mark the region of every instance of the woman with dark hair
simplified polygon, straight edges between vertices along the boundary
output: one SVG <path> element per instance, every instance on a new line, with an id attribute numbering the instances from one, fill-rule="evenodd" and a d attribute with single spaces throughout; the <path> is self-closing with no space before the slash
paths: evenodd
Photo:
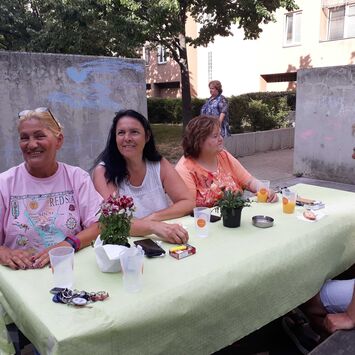
<path id="1" fill-rule="evenodd" d="M 220 124 L 218 119 L 214 117 L 201 115 L 194 118 L 187 125 L 184 133 L 183 142 L 184 156 L 180 159 L 175 168 L 183 179 L 189 190 L 196 202 L 196 206 L 207 207 L 215 206 L 220 196 L 223 189 L 230 189 L 234 191 L 241 191 L 245 189 L 255 193 L 260 182 L 254 177 L 229 153 L 223 149 L 223 139 L 220 133 Z M 278 199 L 277 195 L 270 189 L 268 192 L 268 202 L 276 202 Z"/>
<path id="2" fill-rule="evenodd" d="M 201 108 L 201 115 L 213 116 L 219 119 L 220 125 L 220 133 L 223 138 L 230 136 L 229 120 L 228 103 L 226 98 L 222 95 L 222 91 L 223 93 L 221 82 L 217 80 L 214 80 L 209 82 L 210 97 Z"/>
<path id="3" fill-rule="evenodd" d="M 106 147 L 96 160 L 93 175 L 93 182 L 98 192 L 106 199 L 115 192 L 133 197 L 136 208 L 130 234 L 136 236 L 155 234 L 171 243 L 186 243 L 188 239 L 188 232 L 178 224 L 169 224 L 161 221 L 165 220 L 180 217 L 191 212 L 194 206 L 194 200 L 189 194 L 183 181 L 169 162 L 158 153 L 150 125 L 147 119 L 139 113 L 133 110 L 119 111 L 114 118 L 109 134 Z"/>

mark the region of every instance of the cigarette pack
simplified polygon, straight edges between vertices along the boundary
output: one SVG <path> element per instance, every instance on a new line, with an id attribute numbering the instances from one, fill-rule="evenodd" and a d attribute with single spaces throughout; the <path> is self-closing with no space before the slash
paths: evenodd
<path id="1" fill-rule="evenodd" d="M 186 245 L 178 247 L 174 247 L 169 250 L 169 254 L 173 257 L 179 260 L 194 254 L 196 253 L 196 248 L 188 244 L 186 244 Z"/>

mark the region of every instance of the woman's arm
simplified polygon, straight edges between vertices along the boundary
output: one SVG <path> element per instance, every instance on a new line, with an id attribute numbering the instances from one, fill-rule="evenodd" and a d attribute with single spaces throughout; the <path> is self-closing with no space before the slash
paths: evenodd
<path id="1" fill-rule="evenodd" d="M 243 187 L 252 192 L 256 193 L 258 189 L 259 180 L 252 176 L 239 161 L 226 151 L 224 151 L 226 155 L 225 156 L 226 159 L 229 160 L 232 171 L 232 176 L 240 182 Z M 269 189 L 268 197 L 267 202 L 277 202 L 278 198 L 277 194 L 271 189 Z"/>
<path id="2" fill-rule="evenodd" d="M 252 176 L 250 180 L 248 190 L 254 193 L 256 193 L 258 189 L 259 184 L 261 184 L 261 182 L 259 180 Z M 269 188 L 267 202 L 273 203 L 278 201 L 278 196 L 273 189 Z"/>
<path id="3" fill-rule="evenodd" d="M 354 289 L 352 299 L 345 313 L 341 313 L 331 314 L 327 314 L 324 321 L 324 325 L 327 330 L 331 333 L 333 333 L 337 330 L 347 330 L 355 328 L 355 286 Z"/>
<path id="4" fill-rule="evenodd" d="M 130 233 L 131 236 L 143 236 L 151 234 L 155 234 L 156 235 L 167 242 L 171 243 L 180 244 L 185 244 L 188 240 L 189 236 L 187 230 L 183 228 L 180 224 L 172 224 L 159 221 L 152 220 L 146 219 L 133 219 L 132 222 Z"/>
<path id="5" fill-rule="evenodd" d="M 223 96 L 221 94 L 221 97 L 218 105 L 219 113 L 220 111 L 219 120 L 220 124 L 222 125 L 223 120 L 224 120 L 226 115 L 228 111 L 228 103 L 227 99 Z"/>
<path id="6" fill-rule="evenodd" d="M 220 113 L 219 117 L 219 121 L 222 126 L 222 122 L 223 122 L 226 115 L 226 114 L 222 112 L 223 113 Z"/>
<path id="7" fill-rule="evenodd" d="M 0 265 L 5 265 L 10 267 L 10 268 L 15 270 L 20 269 L 26 269 L 31 268 L 33 267 L 33 263 L 31 259 L 31 254 L 27 251 L 25 251 L 17 249 L 11 249 L 4 246 L 0 246 Z"/>
<path id="8" fill-rule="evenodd" d="M 80 250 L 90 245 L 93 240 L 95 240 L 99 233 L 99 229 L 98 222 L 92 224 L 88 227 L 79 232 L 75 237 L 80 240 Z M 40 252 L 36 254 L 32 257 L 33 263 L 33 268 L 41 268 L 48 264 L 50 260 L 49 261 L 49 256 L 48 252 L 52 249 L 58 247 L 64 246 L 69 247 L 73 247 L 70 243 L 65 240 Z"/>
<path id="9" fill-rule="evenodd" d="M 194 198 L 190 193 L 185 184 L 180 176 L 171 164 L 163 157 L 160 164 L 160 175 L 163 187 L 170 198 L 174 204 L 166 208 L 154 213 L 144 218 L 151 220 L 160 221 L 180 217 L 188 214 L 192 211 L 195 206 Z"/>
<path id="10" fill-rule="evenodd" d="M 92 179 L 93 177 L 93 183 L 95 188 L 104 199 L 107 200 L 107 198 L 115 192 L 117 191 L 117 187 L 112 183 L 107 183 L 107 180 L 105 176 L 106 169 L 105 167 L 101 165 L 97 165 L 94 169 Z"/>

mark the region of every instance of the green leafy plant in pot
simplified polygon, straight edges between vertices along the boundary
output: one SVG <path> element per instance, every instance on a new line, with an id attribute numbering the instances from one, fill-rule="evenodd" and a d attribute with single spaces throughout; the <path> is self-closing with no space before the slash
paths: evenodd
<path id="1" fill-rule="evenodd" d="M 108 244 L 121 245 L 129 247 L 128 239 L 130 234 L 131 220 L 133 217 L 134 205 L 132 197 L 120 196 L 114 194 L 101 204 L 99 221 L 100 231 L 100 238 L 104 244 L 102 245 Z"/>
<path id="2" fill-rule="evenodd" d="M 217 206 L 220 210 L 223 218 L 223 224 L 225 227 L 234 228 L 240 226 L 241 216 L 241 212 L 244 207 L 250 207 L 250 199 L 244 198 L 242 192 L 238 191 L 227 190 L 223 190 L 222 195 L 217 202 Z"/>

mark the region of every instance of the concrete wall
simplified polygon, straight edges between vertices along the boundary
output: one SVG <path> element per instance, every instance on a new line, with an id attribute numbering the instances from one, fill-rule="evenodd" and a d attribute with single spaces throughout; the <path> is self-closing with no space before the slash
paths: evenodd
<path id="1" fill-rule="evenodd" d="M 131 108 L 147 115 L 147 108 L 145 90 L 144 60 L 102 57 L 50 54 L 10 52 L 0 51 L 0 157 L 0 172 L 5 170 L 21 162 L 22 158 L 18 145 L 17 124 L 17 115 L 19 111 L 45 106 L 50 108 L 58 119 L 64 126 L 65 142 L 58 156 L 59 160 L 88 169 L 105 144 L 114 113 L 120 109 Z"/>
<path id="2" fill-rule="evenodd" d="M 264 152 L 272 150 L 276 150 L 289 148 L 293 148 L 294 144 L 294 129 L 292 126 L 291 128 L 287 128 L 265 131 L 245 133 L 239 134 L 235 134 L 225 139 L 224 144 L 226 148 L 232 155 L 237 157 L 249 155 L 252 155 L 259 152 Z"/>
<path id="3" fill-rule="evenodd" d="M 294 164 L 294 172 L 321 179 L 355 184 L 355 162 L 352 158 L 353 149 L 355 142 L 355 65 L 299 70 L 298 76 L 295 141 Z"/>

